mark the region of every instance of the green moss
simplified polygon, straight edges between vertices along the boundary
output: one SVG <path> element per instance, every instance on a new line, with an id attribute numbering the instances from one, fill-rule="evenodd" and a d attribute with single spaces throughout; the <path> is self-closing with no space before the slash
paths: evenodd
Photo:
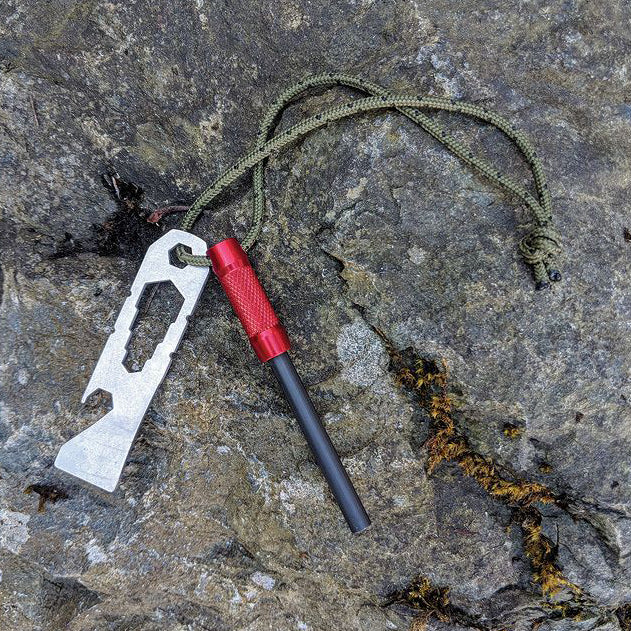
<path id="1" fill-rule="evenodd" d="M 431 419 L 430 436 L 425 445 L 428 453 L 428 471 L 431 475 L 442 462 L 456 462 L 463 474 L 476 480 L 481 487 L 493 497 L 517 511 L 520 516 L 524 550 L 530 561 L 534 580 L 540 587 L 544 596 L 553 596 L 563 590 L 569 590 L 575 597 L 580 597 L 581 590 L 565 578 L 556 563 L 557 552 L 556 547 L 542 532 L 540 512 L 533 505 L 537 503 L 558 503 L 558 499 L 550 489 L 539 483 L 501 474 L 495 462 L 490 458 L 474 451 L 470 446 L 466 438 L 457 428 L 452 415 L 453 402 L 448 389 L 449 375 L 446 362 L 438 363 L 414 357 L 406 361 L 386 339 L 393 366 L 399 382 L 413 391 L 419 404 L 428 414 Z"/>
<path id="2" fill-rule="evenodd" d="M 411 624 L 410 631 L 420 631 L 426 628 L 428 620 L 432 617 L 447 623 L 451 618 L 450 611 L 449 588 L 434 586 L 427 577 L 420 575 L 407 587 L 395 595 L 392 601 L 401 602 L 416 610 L 418 614 Z"/>
<path id="3" fill-rule="evenodd" d="M 511 423 L 506 423 L 503 428 L 503 434 L 508 437 L 513 439 L 517 439 L 524 433 L 522 428 Z"/>

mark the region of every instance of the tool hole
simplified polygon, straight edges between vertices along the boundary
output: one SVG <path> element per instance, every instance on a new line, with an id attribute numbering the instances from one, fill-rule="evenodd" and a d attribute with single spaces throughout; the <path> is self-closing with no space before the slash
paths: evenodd
<path id="1" fill-rule="evenodd" d="M 90 418 L 94 417 L 97 420 L 102 417 L 113 409 L 113 399 L 112 394 L 108 391 L 99 388 L 91 393 L 84 404 L 84 411 Z"/>
<path id="2" fill-rule="evenodd" d="M 139 300 L 137 314 L 133 324 L 125 358 L 123 364 L 129 372 L 138 372 L 142 370 L 147 360 L 151 358 L 158 344 L 163 340 L 170 325 L 176 320 L 184 302 L 184 299 L 172 281 L 163 281 L 155 283 L 150 283 L 146 285 Z"/>
<path id="3" fill-rule="evenodd" d="M 182 269 L 182 268 L 187 267 L 187 263 L 185 263 L 178 258 L 177 253 L 177 249 L 181 247 L 187 254 L 192 254 L 192 249 L 188 246 L 180 244 L 171 249 L 168 254 L 169 256 L 169 263 L 175 267 Z"/>

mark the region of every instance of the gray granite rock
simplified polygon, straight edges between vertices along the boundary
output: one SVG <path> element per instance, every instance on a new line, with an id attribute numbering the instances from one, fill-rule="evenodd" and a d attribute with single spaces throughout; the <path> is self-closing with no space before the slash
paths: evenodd
<path id="1" fill-rule="evenodd" d="M 15 630 L 359 630 L 408 629 L 417 612 L 392 598 L 420 575 L 449 592 L 449 610 L 429 617 L 427 629 L 628 629 L 630 593 L 631 489 L 630 479 L 631 219 L 628 207 L 631 145 L 630 6 L 625 2 L 447 2 L 239 3 L 62 1 L 31 3 L 8 0 L 0 6 L 0 231 L 2 296 L 0 323 L 0 627 Z M 282 89 L 311 72 L 352 71 L 404 92 L 446 95 L 482 102 L 511 118 L 533 138 L 550 180 L 557 226 L 564 238 L 563 283 L 538 293 L 516 250 L 530 219 L 512 200 L 470 171 L 409 122 L 393 114 L 364 116 L 322 129 L 271 161 L 267 177 L 270 219 L 251 257 L 294 342 L 294 359 L 375 523 L 360 537 L 350 535 L 267 368 L 258 364 L 216 283 L 210 282 L 165 382 L 150 407 L 116 493 L 100 493 L 56 472 L 52 465 L 59 445 L 100 417 L 103 402 L 79 400 L 147 246 L 178 221 L 173 215 L 155 225 L 145 222 L 151 209 L 188 201 L 252 144 L 260 115 Z M 546 484 L 563 502 L 542 510 L 544 531 L 558 547 L 557 565 L 587 599 L 581 611 L 547 604 L 533 578 L 513 509 L 493 498 L 451 464 L 426 474 L 428 416 L 392 373 L 385 343 L 377 332 L 426 360 L 447 360 L 458 425 L 474 449 L 514 475 Z M 195 228 L 208 241 L 244 232 L 250 189 L 244 179 Z M 455 117 L 448 125 L 506 171 L 528 184 L 528 174 L 514 150 L 492 130 Z M 317 95 L 287 112 L 288 122 L 340 100 L 340 92 Z M 145 315 L 144 330 L 156 329 L 166 317 L 159 301 Z M 517 439 L 503 434 L 507 423 L 520 429 Z M 151 352 L 150 340 L 142 339 L 137 352 Z"/>

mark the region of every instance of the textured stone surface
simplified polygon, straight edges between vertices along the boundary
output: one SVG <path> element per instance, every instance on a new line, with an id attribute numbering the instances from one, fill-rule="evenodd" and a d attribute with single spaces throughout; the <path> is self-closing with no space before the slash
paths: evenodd
<path id="1" fill-rule="evenodd" d="M 631 52 L 629 3 L 551 2 L 360 2 L 318 3 L 81 1 L 7 2 L 0 7 L 1 402 L 0 409 L 0 628 L 69 630 L 262 629 L 310 631 L 408 629 L 416 612 L 390 599 L 420 574 L 450 591 L 451 610 L 431 617 L 426 628 L 447 631 L 467 628 L 613 631 L 625 625 L 631 594 L 630 374 L 631 218 L 628 207 L 631 145 Z M 268 177 L 270 220 L 252 258 L 295 343 L 294 358 L 374 520 L 374 528 L 359 537 L 350 536 L 266 367 L 258 365 L 216 284 L 209 285 L 165 382 L 153 402 L 116 493 L 100 493 L 58 474 L 52 466 L 59 445 L 99 417 L 98 401 L 81 406 L 80 397 L 147 245 L 177 221 L 171 216 L 156 226 L 144 221 L 149 211 L 167 203 L 185 203 L 252 144 L 259 117 L 278 92 L 305 74 L 329 70 L 355 72 L 404 92 L 439 94 L 483 102 L 510 117 L 534 139 L 551 183 L 557 225 L 564 237 L 563 282 L 548 292 L 536 292 L 516 248 L 529 223 L 526 213 L 408 122 L 394 115 L 365 116 L 320 130 L 271 162 Z M 429 477 L 425 469 L 429 419 L 398 384 L 378 329 L 400 350 L 412 348 L 420 358 L 447 360 L 459 426 L 475 449 L 525 479 L 542 482 L 567 500 L 568 509 L 542 508 L 544 531 L 558 546 L 558 566 L 593 604 L 578 616 L 547 605 L 534 579 L 512 511 L 448 464 Z M 207 239 L 244 233 L 249 201 L 244 180 L 195 229 Z M 526 184 L 528 175 L 513 149 L 490 129 L 453 118 L 456 132 Z M 327 92 L 291 109 L 289 121 L 340 99 Z M 502 433 L 507 422 L 523 430 L 514 440 Z M 147 327 L 165 317 L 154 304 Z M 122 202 L 110 183 L 115 172 Z"/>

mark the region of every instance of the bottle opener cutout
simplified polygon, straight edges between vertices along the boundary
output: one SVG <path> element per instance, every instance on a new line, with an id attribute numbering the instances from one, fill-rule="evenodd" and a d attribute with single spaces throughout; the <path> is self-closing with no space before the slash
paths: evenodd
<path id="1" fill-rule="evenodd" d="M 205 255 L 206 245 L 202 239 L 188 232 L 172 229 L 149 247 L 132 285 L 131 293 L 124 303 L 116 321 L 114 331 L 108 339 L 82 398 L 84 403 L 91 394 L 100 389 L 112 395 L 112 409 L 95 423 L 63 445 L 55 461 L 56 467 L 85 481 L 110 492 L 116 488 L 125 462 L 143 417 L 170 364 L 172 355 L 177 348 L 209 274 L 209 268 L 188 265 L 181 269 L 170 262 L 171 251 L 178 245 L 188 246 L 194 254 Z M 184 299 L 176 319 L 169 327 L 163 339 L 156 347 L 152 356 L 139 372 L 129 372 L 123 364 L 125 358 L 133 324 L 138 312 L 138 304 L 147 284 L 171 280 Z"/>

